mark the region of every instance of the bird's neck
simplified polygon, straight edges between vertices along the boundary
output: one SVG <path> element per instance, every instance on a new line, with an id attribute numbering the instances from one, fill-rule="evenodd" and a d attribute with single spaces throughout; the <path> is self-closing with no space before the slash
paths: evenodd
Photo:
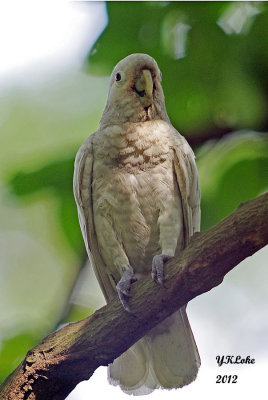
<path id="1" fill-rule="evenodd" d="M 129 105 L 125 103 L 125 107 L 122 107 L 122 103 L 118 104 L 114 103 L 112 108 L 109 103 L 107 103 L 100 121 L 100 130 L 110 125 L 119 125 L 127 123 L 137 123 L 149 121 L 164 120 L 162 121 L 170 122 L 166 112 L 165 107 L 162 107 L 155 103 L 148 107 L 144 107 L 140 104 L 133 104 Z"/>

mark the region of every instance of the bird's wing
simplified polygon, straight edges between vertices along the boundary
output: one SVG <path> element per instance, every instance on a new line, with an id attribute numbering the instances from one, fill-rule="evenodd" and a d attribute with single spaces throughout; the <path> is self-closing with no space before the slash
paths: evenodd
<path id="1" fill-rule="evenodd" d="M 176 177 L 181 195 L 183 211 L 185 235 L 185 247 L 189 242 L 190 237 L 196 232 L 200 232 L 200 220 L 201 216 L 200 205 L 200 188 L 198 175 L 194 153 L 184 137 L 182 136 L 176 131 L 174 135 L 174 165 Z"/>
<path id="2" fill-rule="evenodd" d="M 111 300 L 115 295 L 115 289 L 113 286 L 109 276 L 107 273 L 107 268 L 100 254 L 95 230 L 93 214 L 92 187 L 93 175 L 93 158 L 92 139 L 94 134 L 92 134 L 84 143 L 79 150 L 76 156 L 75 162 L 73 186 L 74 190 L 74 195 L 77 206 L 80 225 L 87 252 L 100 286 L 107 302 Z"/>

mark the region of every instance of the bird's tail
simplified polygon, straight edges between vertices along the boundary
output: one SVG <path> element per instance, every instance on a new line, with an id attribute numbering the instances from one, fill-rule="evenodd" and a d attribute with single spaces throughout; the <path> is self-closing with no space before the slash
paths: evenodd
<path id="1" fill-rule="evenodd" d="M 155 388 L 178 388 L 188 384 L 196 378 L 200 363 L 200 358 L 186 313 L 185 306 L 176 312 L 154 328 L 112 363 L 108 369 L 108 379 L 111 384 L 120 386 L 123 391 L 129 394 L 138 395 L 143 395 L 151 393 Z"/>

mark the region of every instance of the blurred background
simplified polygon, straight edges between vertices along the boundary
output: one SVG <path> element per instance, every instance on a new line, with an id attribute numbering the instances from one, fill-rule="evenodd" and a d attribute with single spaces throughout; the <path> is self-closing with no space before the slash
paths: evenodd
<path id="1" fill-rule="evenodd" d="M 267 190 L 268 166 L 268 147 L 267 143 L 268 119 L 268 7 L 265 2 L 72 2 L 64 1 L 44 2 L 1 2 L 0 7 L 0 293 L 0 382 L 24 359 L 26 352 L 48 334 L 64 323 L 84 318 L 105 303 L 87 261 L 79 226 L 72 190 L 73 163 L 76 152 L 88 135 L 96 130 L 105 104 L 112 67 L 122 58 L 133 52 L 146 52 L 156 59 L 161 70 L 167 110 L 173 124 L 187 139 L 196 153 L 202 193 L 202 230 L 209 228 L 234 210 L 240 202 L 253 198 Z M 151 398 L 174 398 L 179 395 L 182 400 L 205 394 L 207 399 L 241 395 L 248 399 L 264 386 L 268 364 L 268 330 L 267 261 L 267 247 L 243 262 L 228 275 L 220 286 L 190 302 L 188 313 L 203 362 L 197 380 L 188 387 L 175 391 L 152 393 Z M 68 396 L 68 400 L 83 400 L 93 393 L 114 398 L 130 398 L 117 389 L 106 384 L 106 367 L 98 369 L 90 381 L 82 383 Z M 249 355 L 257 360 L 254 365 L 217 367 L 216 355 Z M 238 384 L 216 384 L 216 375 L 238 374 Z"/>

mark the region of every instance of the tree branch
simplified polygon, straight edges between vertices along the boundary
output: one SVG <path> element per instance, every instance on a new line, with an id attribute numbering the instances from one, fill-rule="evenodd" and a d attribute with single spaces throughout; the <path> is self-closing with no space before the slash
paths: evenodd
<path id="1" fill-rule="evenodd" d="M 194 235 L 188 247 L 177 257 L 169 261 L 166 265 L 166 288 L 161 287 L 153 282 L 150 277 L 136 283 L 132 287 L 132 297 L 130 301 L 131 314 L 123 310 L 118 299 L 114 299 L 110 304 L 102 308 L 86 319 L 67 325 L 47 337 L 37 346 L 28 352 L 25 359 L 18 367 L 3 383 L 0 388 L 0 397 L 4 400 L 11 400 L 15 399 L 58 400 L 64 399 L 80 381 L 88 379 L 99 366 L 108 364 L 126 350 L 149 330 L 199 294 L 203 293 L 220 284 L 227 273 L 244 259 L 266 245 L 268 240 L 268 192 L 253 200 L 243 203 L 231 214 L 209 230 Z"/>

